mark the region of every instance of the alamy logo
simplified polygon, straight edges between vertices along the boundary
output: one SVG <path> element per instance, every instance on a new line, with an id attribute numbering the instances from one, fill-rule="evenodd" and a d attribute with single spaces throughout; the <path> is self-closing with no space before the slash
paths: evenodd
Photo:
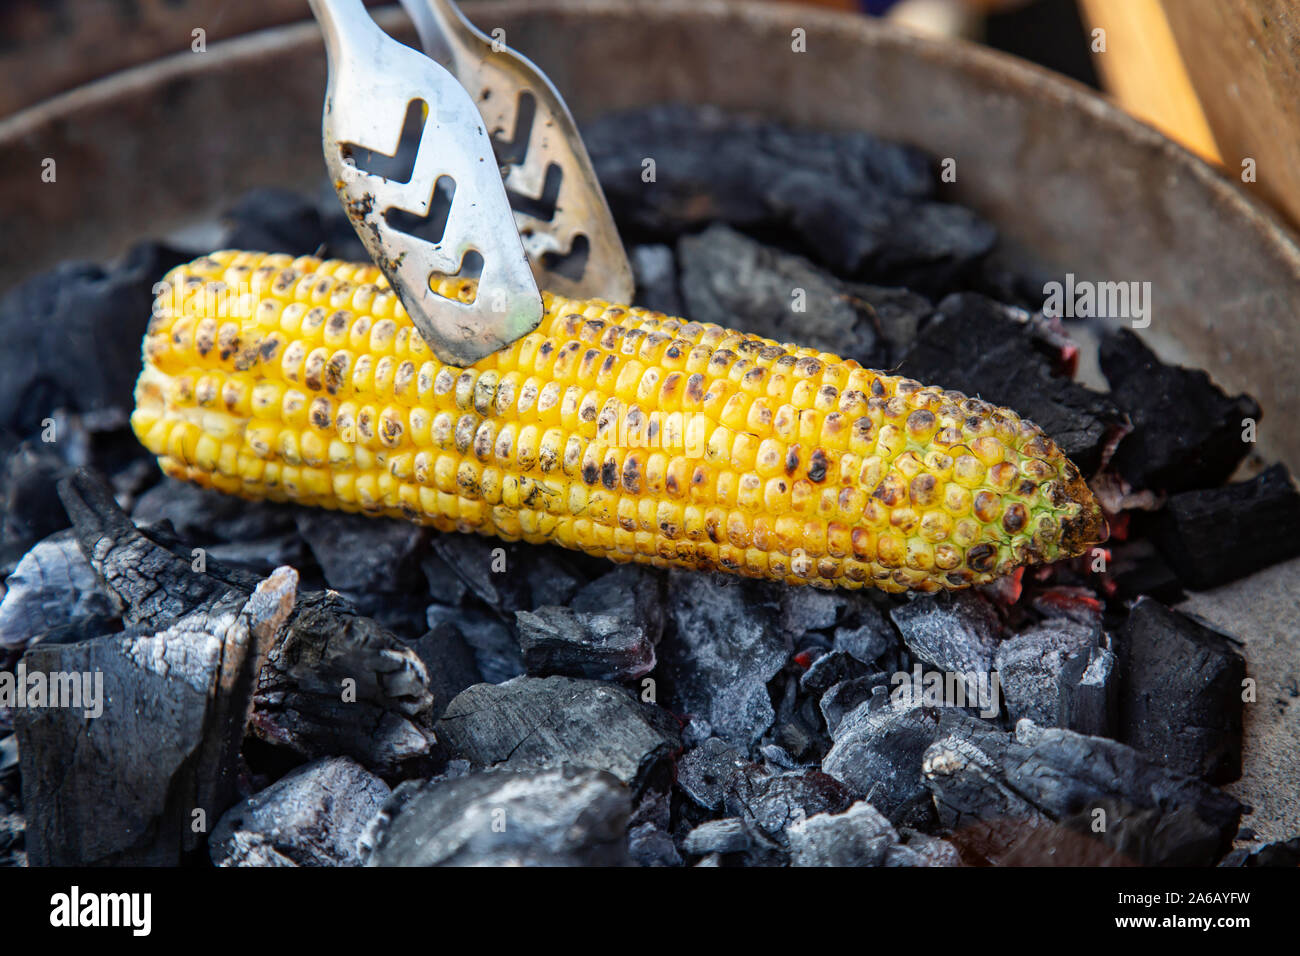
<path id="1" fill-rule="evenodd" d="M 82 893 L 77 885 L 73 885 L 68 893 L 56 893 L 51 898 L 50 925 L 59 928 L 98 927 L 130 927 L 134 936 L 148 936 L 151 931 L 151 893 Z"/>
<path id="2" fill-rule="evenodd" d="M 1128 320 L 1133 328 L 1147 328 L 1151 321 L 1151 281 L 1094 282 L 1087 280 L 1076 280 L 1073 273 L 1067 273 L 1064 284 L 1058 281 L 1047 282 L 1042 289 L 1045 299 L 1042 309 L 1043 314 L 1050 318 L 1106 318 Z"/>
<path id="3" fill-rule="evenodd" d="M 82 709 L 86 718 L 98 718 L 103 712 L 103 672 L 52 672 L 28 671 L 24 661 L 20 660 L 14 672 L 0 672 L 0 708 L 63 708 Z"/>
<path id="4" fill-rule="evenodd" d="M 1001 710 L 1000 677 L 997 672 L 924 671 L 920 664 L 915 664 L 912 672 L 900 671 L 891 675 L 891 701 L 902 706 L 915 705 L 934 707 L 979 707 L 980 717 L 995 718 Z"/>

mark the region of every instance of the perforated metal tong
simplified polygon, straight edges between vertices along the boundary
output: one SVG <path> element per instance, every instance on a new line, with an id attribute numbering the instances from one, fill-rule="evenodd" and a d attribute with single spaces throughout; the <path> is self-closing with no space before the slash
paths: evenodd
<path id="1" fill-rule="evenodd" d="M 492 40 L 471 25 L 450 0 L 401 0 L 417 29 L 425 54 L 392 39 L 371 19 L 361 0 L 310 0 L 324 33 L 330 69 L 321 129 L 325 162 L 344 208 L 372 259 L 383 270 L 423 338 L 443 361 L 462 366 L 473 363 L 535 329 L 543 315 L 539 287 L 568 296 L 628 303 L 633 291 L 632 273 L 610 212 L 575 123 L 557 90 L 537 67 L 506 47 L 499 32 Z M 447 275 L 478 279 L 472 303 L 435 294 L 430 281 Z M 413 155 L 402 140 L 415 140 Z"/>

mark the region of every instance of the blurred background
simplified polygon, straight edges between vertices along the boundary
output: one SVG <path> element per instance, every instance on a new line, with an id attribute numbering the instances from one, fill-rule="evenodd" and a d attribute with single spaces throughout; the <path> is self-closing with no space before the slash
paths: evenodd
<path id="1" fill-rule="evenodd" d="M 808 5 L 886 18 L 927 34 L 962 38 L 1025 58 L 1103 91 L 1123 107 L 1236 177 L 1245 156 L 1271 172 L 1260 180 L 1259 191 L 1294 223 L 1300 223 L 1300 5 L 1294 0 L 801 0 Z M 101 76 L 163 56 L 189 52 L 195 43 L 211 43 L 259 29 L 309 18 L 307 0 L 260 0 L 256 3 L 227 0 L 0 0 L 0 119 Z M 463 6 L 472 14 L 477 2 L 466 0 Z"/>

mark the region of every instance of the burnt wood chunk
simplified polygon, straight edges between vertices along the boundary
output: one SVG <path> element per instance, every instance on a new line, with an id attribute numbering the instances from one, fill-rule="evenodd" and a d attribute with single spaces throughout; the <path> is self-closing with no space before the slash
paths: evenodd
<path id="1" fill-rule="evenodd" d="M 1251 480 L 1207 490 L 1185 492 L 1170 497 L 1155 523 L 1154 535 L 1162 554 L 1185 585 L 1198 591 L 1216 587 L 1300 554 L 1300 498 L 1284 465 L 1276 464 Z"/>
<path id="2" fill-rule="evenodd" d="M 1147 597 L 1136 601 L 1117 639 L 1121 671 L 1118 738 L 1178 771 L 1224 784 L 1241 776 L 1244 660 L 1230 639 Z"/>
<path id="3" fill-rule="evenodd" d="M 1173 492 L 1216 486 L 1226 480 L 1254 446 L 1242 439 L 1247 419 L 1258 420 L 1261 407 L 1248 395 L 1229 396 L 1213 382 L 1205 371 L 1162 364 L 1136 334 L 1123 328 L 1106 336 L 1101 343 L 1100 366 L 1110 385 L 1110 399 L 1130 417 L 1134 430 L 1120 442 L 1113 459 L 1114 466 L 1134 487 Z"/>

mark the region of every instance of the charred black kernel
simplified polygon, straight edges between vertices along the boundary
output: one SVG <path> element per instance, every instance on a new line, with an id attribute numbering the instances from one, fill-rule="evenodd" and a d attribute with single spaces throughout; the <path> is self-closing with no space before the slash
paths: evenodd
<path id="1" fill-rule="evenodd" d="M 682 354 L 681 350 L 675 342 L 668 347 L 665 353 L 666 357 L 674 360 L 680 358 Z"/>
<path id="2" fill-rule="evenodd" d="M 1025 479 L 1021 481 L 1016 490 L 1017 494 L 1026 497 L 1032 496 L 1038 487 L 1031 480 Z"/>
<path id="3" fill-rule="evenodd" d="M 326 331 L 333 335 L 342 335 L 347 329 L 349 315 L 345 312 L 339 311 L 332 314 L 327 321 L 326 326 Z"/>
<path id="4" fill-rule="evenodd" d="M 877 397 L 882 397 L 886 394 L 886 390 L 882 381 L 878 377 L 872 381 L 871 388 L 872 394 Z"/>
<path id="5" fill-rule="evenodd" d="M 613 370 L 617 363 L 617 357 L 612 354 L 607 356 L 602 363 L 601 368 L 601 373 L 608 374 Z"/>
<path id="6" fill-rule="evenodd" d="M 1010 533 L 1016 533 L 1024 527 L 1027 519 L 1026 510 L 1022 504 L 1016 502 L 1005 510 L 1002 519 L 1003 528 Z"/>
<path id="7" fill-rule="evenodd" d="M 967 428 L 973 431 L 978 431 L 983 424 L 982 419 L 977 416 L 972 415 L 965 420 L 965 424 Z"/>
<path id="8" fill-rule="evenodd" d="M 981 573 L 987 573 L 993 569 L 996 557 L 996 548 L 989 544 L 985 543 L 972 547 L 967 553 L 967 563 L 970 568 Z"/>
<path id="9" fill-rule="evenodd" d="M 639 464 L 635 455 L 629 455 L 624 464 L 622 479 L 624 489 L 630 493 L 637 494 L 641 492 L 641 477 Z"/>
<path id="10" fill-rule="evenodd" d="M 268 336 L 261 344 L 258 350 L 258 354 L 263 361 L 269 362 L 273 360 L 278 350 L 282 343 L 280 339 L 274 336 Z"/>
<path id="11" fill-rule="evenodd" d="M 609 490 L 613 491 L 617 488 L 619 477 L 617 463 L 612 459 L 608 459 L 602 464 L 600 475 L 602 484 Z"/>
<path id="12" fill-rule="evenodd" d="M 785 354 L 785 350 L 779 346 L 775 345 L 770 345 L 762 348 L 759 353 L 760 358 L 770 361 L 778 359 Z"/>
<path id="13" fill-rule="evenodd" d="M 321 399 L 316 399 L 310 407 L 309 416 L 311 421 L 314 426 L 323 430 L 330 428 L 332 423 L 328 401 Z"/>
<path id="14" fill-rule="evenodd" d="M 588 461 L 583 464 L 581 472 L 581 476 L 584 482 L 589 485 L 593 485 L 600 479 L 600 469 L 594 461 Z"/>
<path id="15" fill-rule="evenodd" d="M 696 373 L 691 375 L 687 382 L 685 393 L 686 398 L 694 402 L 699 402 L 704 398 L 705 392 L 705 385 L 706 379 L 702 374 Z"/>
<path id="16" fill-rule="evenodd" d="M 808 476 L 809 480 L 815 483 L 819 483 L 825 480 L 828 467 L 828 460 L 824 450 L 817 448 L 812 454 L 808 470 Z"/>
<path id="17" fill-rule="evenodd" d="M 799 452 L 800 446 L 794 445 L 789 448 L 785 461 L 785 470 L 787 475 L 792 475 L 798 468 L 800 463 Z"/>
<path id="18" fill-rule="evenodd" d="M 553 343 L 549 340 L 545 340 L 540 346 L 538 352 L 540 357 L 545 358 L 549 356 L 554 349 Z"/>
<path id="19" fill-rule="evenodd" d="M 715 518 L 711 517 L 706 518 L 705 527 L 706 533 L 710 541 L 716 544 L 720 542 L 720 538 L 718 526 Z"/>
<path id="20" fill-rule="evenodd" d="M 675 495 L 680 491 L 680 487 L 675 475 L 670 472 L 665 477 L 665 489 L 671 494 Z"/>
<path id="21" fill-rule="evenodd" d="M 591 422 L 597 418 L 597 407 L 592 403 L 583 403 L 579 409 L 579 420 L 585 422 Z"/>

